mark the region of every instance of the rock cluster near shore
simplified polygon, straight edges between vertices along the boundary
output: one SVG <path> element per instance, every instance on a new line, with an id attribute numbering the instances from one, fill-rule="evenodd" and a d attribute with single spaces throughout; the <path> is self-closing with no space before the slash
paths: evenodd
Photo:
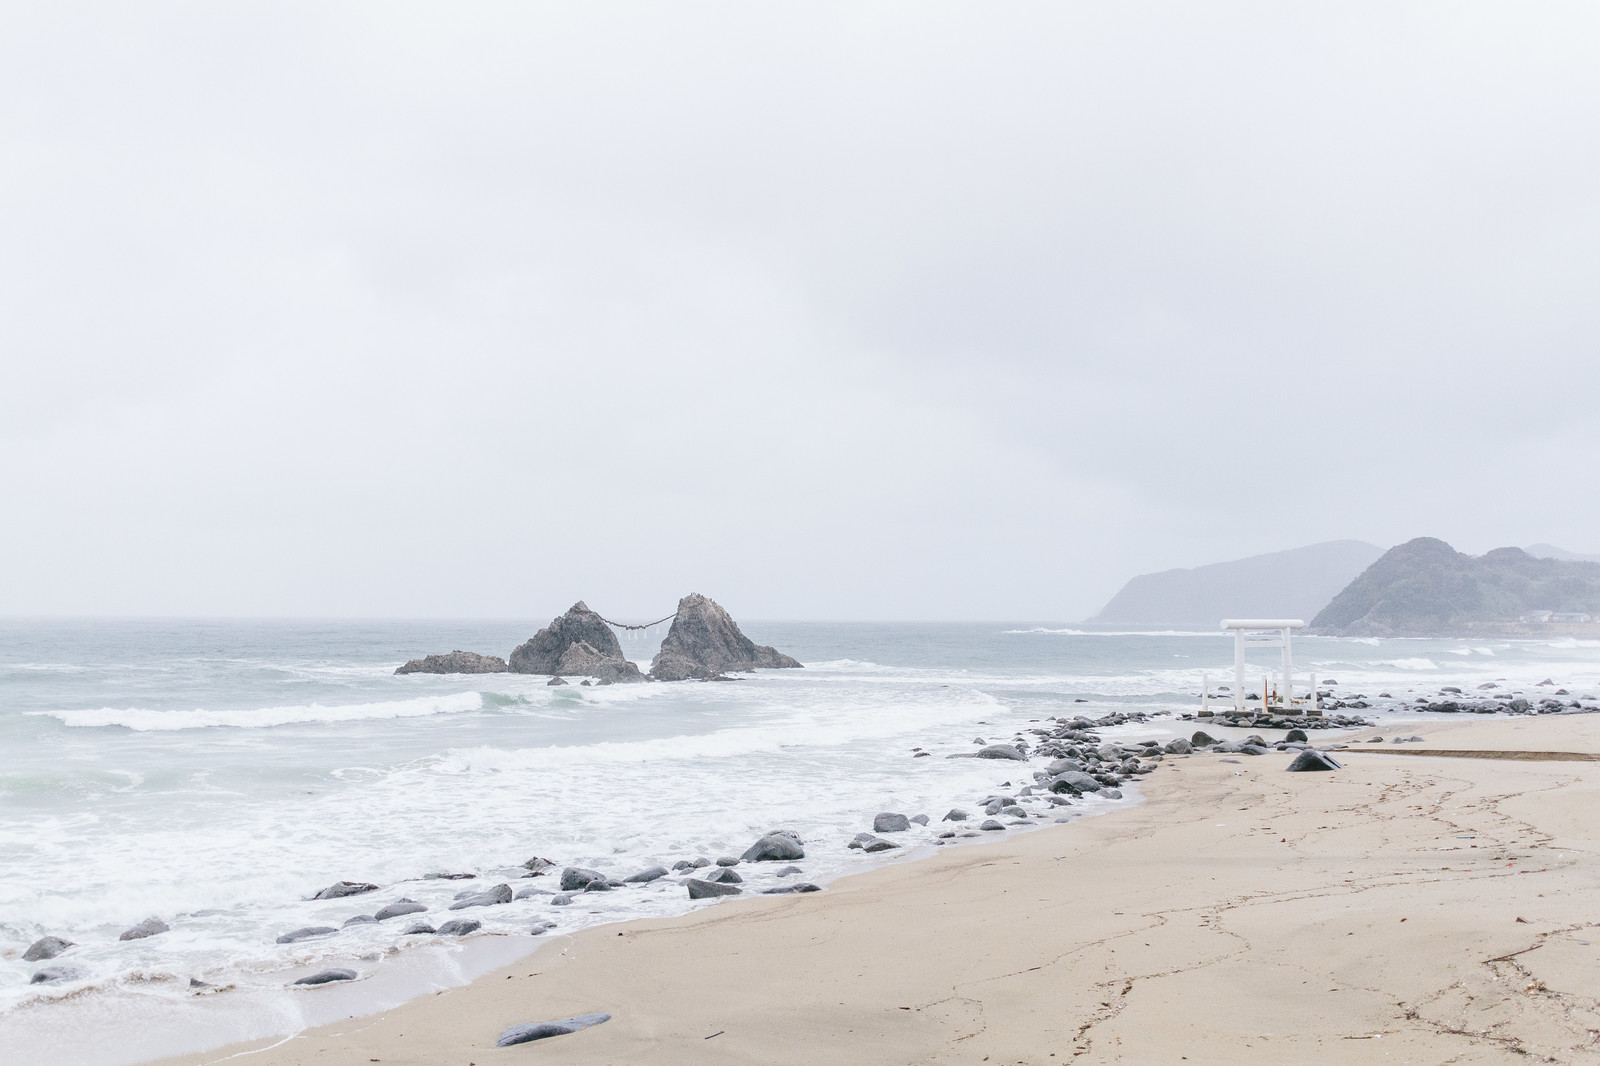
<path id="1" fill-rule="evenodd" d="M 509 660 L 459 650 L 412 660 L 394 671 L 398 674 L 498 673 L 503 672 L 552 675 L 551 684 L 563 684 L 562 676 L 593 678 L 600 684 L 719 679 L 726 673 L 773 668 L 799 668 L 803 664 L 771 647 L 754 644 L 720 605 L 699 593 L 681 598 L 668 633 L 647 675 L 625 658 L 612 626 L 581 600 L 511 652 Z"/>

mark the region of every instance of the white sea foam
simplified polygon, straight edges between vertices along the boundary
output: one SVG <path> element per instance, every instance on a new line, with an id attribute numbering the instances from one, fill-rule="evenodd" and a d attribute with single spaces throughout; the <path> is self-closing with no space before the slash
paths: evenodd
<path id="1" fill-rule="evenodd" d="M 1438 670 L 1437 664 L 1430 659 L 1418 657 L 1391 660 L 1386 664 L 1399 669 L 1416 671 L 1431 670 Z"/>
<path id="2" fill-rule="evenodd" d="M 120 727 L 140 732 L 230 727 L 235 728 L 266 728 L 291 724 L 347 722 L 376 719 L 406 718 L 480 710 L 484 702 L 480 692 L 465 692 L 407 700 L 374 702 L 342 706 L 307 705 L 228 710 L 157 710 L 135 707 L 33 712 L 29 713 L 54 718 L 73 728 Z"/>
<path id="3" fill-rule="evenodd" d="M 1032 627 L 1025 629 L 1014 629 L 1002 631 L 1006 634 L 1013 635 L 1041 634 L 1103 637 L 1226 637 L 1228 634 L 1220 630 L 1202 631 L 1178 630 L 1126 630 L 1122 631 L 1100 630 L 1086 630 L 1066 628 Z"/>

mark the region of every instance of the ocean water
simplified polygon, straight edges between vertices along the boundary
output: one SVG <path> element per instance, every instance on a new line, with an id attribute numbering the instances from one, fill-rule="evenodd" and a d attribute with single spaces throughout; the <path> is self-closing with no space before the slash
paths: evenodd
<path id="1" fill-rule="evenodd" d="M 1030 781 L 1018 764 L 942 758 L 1056 715 L 1194 711 L 1202 669 L 1226 683 L 1232 639 L 1220 633 L 1096 631 L 1068 625 L 745 623 L 748 634 L 807 663 L 730 682 L 551 688 L 536 675 L 394 676 L 404 659 L 457 647 L 504 656 L 544 622 L 0 621 L 0 1061 L 122 1063 L 301 1027 L 458 983 L 534 948 L 533 923 L 558 922 L 546 940 L 594 924 L 696 908 L 676 879 L 581 898 L 566 908 L 540 894 L 503 906 L 448 912 L 455 894 L 501 883 L 552 891 L 551 878 L 523 878 L 522 862 L 536 856 L 624 876 L 654 864 L 738 854 L 766 829 L 793 828 L 806 840 L 805 879 L 821 882 L 929 847 L 945 810 Z M 1340 695 L 1391 693 L 1366 714 L 1403 721 L 1424 717 L 1397 707 L 1403 697 L 1489 682 L 1534 693 L 1547 676 L 1580 697 L 1600 692 L 1600 642 L 1303 639 L 1296 665 L 1336 681 Z M 299 927 L 340 923 L 404 896 L 431 908 L 417 919 L 477 918 L 485 933 L 458 941 L 404 934 L 412 916 L 284 946 L 274 938 Z M 882 810 L 930 814 L 934 826 L 903 835 L 904 851 L 869 857 L 844 846 Z M 77 942 L 53 963 L 81 971 L 77 980 L 36 986 L 21 952 L 47 933 Z M 362 978 L 338 990 L 293 988 L 292 979 L 333 964 L 354 967 Z M 307 897 L 338 880 L 374 881 L 380 892 L 318 903 Z M 646 665 L 665 629 L 624 636 L 624 653 Z M 170 933 L 127 943 L 117 935 L 150 915 L 167 921 Z M 772 869 L 742 866 L 750 890 L 779 883 Z M 1107 737 L 1151 735 L 1160 725 L 1127 724 Z M 1071 813 L 1111 810 L 1114 800 L 1085 799 Z"/>

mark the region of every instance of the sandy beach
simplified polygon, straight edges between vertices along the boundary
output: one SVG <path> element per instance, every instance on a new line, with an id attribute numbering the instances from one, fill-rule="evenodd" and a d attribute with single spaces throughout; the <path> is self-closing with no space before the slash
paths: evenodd
<path id="1" fill-rule="evenodd" d="M 285 1042 L 266 1041 L 168 1060 L 169 1066 L 236 1061 L 278 1064 L 721 1063 L 1181 1063 L 1589 1061 L 1600 1058 L 1600 810 L 1595 765 L 1559 753 L 1600 753 L 1600 715 L 1481 720 L 1403 729 L 1425 738 L 1408 749 L 1556 752 L 1542 759 L 1393 756 L 1398 746 L 1352 744 L 1341 773 L 1284 774 L 1290 755 L 1169 757 L 1143 784 L 1147 802 L 1106 816 L 945 851 L 840 881 L 825 893 L 739 900 L 682 917 L 609 926 L 552 941 L 529 959 L 470 984 L 384 1013 L 306 1031 Z M 612 1021 L 576 1034 L 498 1050 L 494 1040 L 507 1026 L 604 1011 Z"/>

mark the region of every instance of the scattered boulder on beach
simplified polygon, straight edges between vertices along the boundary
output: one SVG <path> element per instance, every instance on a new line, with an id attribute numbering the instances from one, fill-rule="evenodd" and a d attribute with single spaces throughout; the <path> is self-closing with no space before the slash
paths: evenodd
<path id="1" fill-rule="evenodd" d="M 591 1013 L 555 1021 L 515 1025 L 502 1032 L 495 1043 L 498 1048 L 561 1035 L 567 1035 L 610 1020 L 611 1015 L 607 1013 Z"/>
<path id="2" fill-rule="evenodd" d="M 436 933 L 436 929 L 430 924 L 426 922 L 417 922 L 406 929 L 403 935 L 430 935 Z"/>
<path id="3" fill-rule="evenodd" d="M 536 856 L 522 863 L 523 868 L 530 872 L 524 876 L 541 876 L 548 871 L 556 868 L 557 864 L 547 859 Z"/>
<path id="4" fill-rule="evenodd" d="M 929 815 L 924 814 L 913 815 L 909 820 L 910 822 L 924 826 L 928 825 L 930 821 Z M 1030 791 L 1025 789 L 1024 792 Z"/>
<path id="5" fill-rule="evenodd" d="M 1049 780 L 1048 785 L 1051 792 L 1075 794 L 1098 791 L 1103 785 L 1087 772 L 1069 770 Z"/>
<path id="6" fill-rule="evenodd" d="M 798 882 L 793 884 L 783 885 L 763 890 L 763 894 L 783 894 L 806 893 L 821 891 L 818 885 L 807 882 Z"/>
<path id="7" fill-rule="evenodd" d="M 395 670 L 395 674 L 400 675 L 419 673 L 436 674 L 481 674 L 507 672 L 508 666 L 506 661 L 496 656 L 489 656 L 461 650 L 454 650 L 447 654 L 436 654 L 409 661 Z"/>
<path id="8" fill-rule="evenodd" d="M 352 925 L 376 923 L 378 920 L 374 915 L 357 915 L 345 920 L 342 925 L 347 927 Z"/>
<path id="9" fill-rule="evenodd" d="M 556 928 L 556 923 L 549 921 L 537 921 L 529 928 L 530 935 L 538 936 L 552 929 Z"/>
<path id="10" fill-rule="evenodd" d="M 715 860 L 717 866 L 726 867 L 731 867 L 739 864 L 740 860 L 731 856 L 723 856 Z"/>
<path id="11" fill-rule="evenodd" d="M 989 759 L 998 759 L 1018 761 L 1026 761 L 1027 756 L 1015 746 L 1008 744 L 994 744 L 983 747 L 976 754 L 976 758 Z"/>
<path id="12" fill-rule="evenodd" d="M 791 861 L 804 858 L 805 854 L 799 835 L 789 830 L 774 830 L 764 835 L 741 855 L 743 861 Z"/>
<path id="13" fill-rule="evenodd" d="M 465 936 L 482 928 L 482 923 L 475 919 L 458 918 L 443 923 L 436 931 L 439 936 Z"/>
<path id="14" fill-rule="evenodd" d="M 623 882 L 631 884 L 642 884 L 652 882 L 668 875 L 668 870 L 664 867 L 657 865 L 624 878 Z"/>
<path id="15" fill-rule="evenodd" d="M 801 867 L 791 865 L 776 871 L 775 876 L 780 877 L 791 876 L 803 872 Z"/>
<path id="16" fill-rule="evenodd" d="M 627 662 L 612 628 L 601 616 L 579 601 L 511 653 L 508 665 L 509 672 L 534 674 L 571 675 L 616 680 L 643 680 L 636 666 Z M 563 659 L 575 648 L 579 649 L 566 661 L 573 669 L 563 667 Z"/>
<path id="17" fill-rule="evenodd" d="M 554 906 L 563 906 L 570 905 L 572 901 L 571 895 L 565 893 L 561 893 L 552 897 L 550 904 Z"/>
<path id="18" fill-rule="evenodd" d="M 75 946 L 73 942 L 54 936 L 46 936 L 34 942 L 22 955 L 22 959 L 27 962 L 44 961 L 55 958 L 71 947 Z"/>
<path id="19" fill-rule="evenodd" d="M 575 867 L 567 867 L 562 871 L 560 886 L 563 892 L 583 891 L 589 883 L 596 881 L 603 882 L 607 880 L 605 875 L 595 870 Z"/>
<path id="20" fill-rule="evenodd" d="M 387 905 L 377 911 L 374 916 L 377 921 L 384 921 L 391 918 L 405 915 L 425 912 L 429 909 L 416 901 L 406 898 Z"/>
<path id="21" fill-rule="evenodd" d="M 582 891 L 586 893 L 599 892 L 607 892 L 612 890 L 613 886 L 607 878 L 591 881 L 584 886 Z"/>
<path id="22" fill-rule="evenodd" d="M 1295 728 L 1288 731 L 1284 739 L 1288 742 L 1309 742 L 1308 734 L 1303 729 Z"/>
<path id="23" fill-rule="evenodd" d="M 1191 748 L 1214 745 L 1218 742 L 1214 737 L 1203 731 L 1195 731 L 1190 738 Z"/>
<path id="24" fill-rule="evenodd" d="M 157 917 L 151 917 L 123 932 L 118 939 L 122 941 L 130 941 L 142 939 L 168 932 L 170 927 Z"/>
<path id="25" fill-rule="evenodd" d="M 337 899 L 378 890 L 379 886 L 375 884 L 346 881 L 340 881 L 317 892 L 311 899 L 315 901 Z"/>
<path id="26" fill-rule="evenodd" d="M 745 636 L 725 609 L 702 594 L 692 594 L 681 599 L 669 631 L 651 665 L 650 676 L 657 680 L 670 681 L 693 679 L 709 679 L 730 671 L 747 671 L 759 668 L 800 668 L 802 663 L 767 646 L 758 646 Z"/>
<path id="27" fill-rule="evenodd" d="M 966 811 L 958 809 L 952 809 L 944 816 L 943 821 L 965 821 L 969 816 Z"/>
<path id="28" fill-rule="evenodd" d="M 673 872 L 680 872 L 696 868 L 692 861 L 687 860 L 677 860 L 671 868 Z"/>
<path id="29" fill-rule="evenodd" d="M 305 940 L 333 934 L 338 931 L 335 927 L 327 926 L 311 926 L 295 930 L 277 937 L 275 943 L 280 944 L 293 944 Z"/>
<path id="30" fill-rule="evenodd" d="M 1185 755 L 1192 753 L 1192 745 L 1191 741 L 1181 738 L 1175 738 L 1167 743 L 1162 750 L 1167 754 Z"/>
<path id="31" fill-rule="evenodd" d="M 314 986 L 357 979 L 357 975 L 354 970 L 343 968 L 330 968 L 294 981 L 293 985 Z"/>
<path id="32" fill-rule="evenodd" d="M 66 982 L 80 979 L 85 976 L 84 972 L 76 968 L 65 966 L 48 966 L 40 969 L 34 973 L 30 979 L 30 984 L 49 984 Z"/>
<path id="33" fill-rule="evenodd" d="M 859 833 L 848 846 L 851 849 L 858 849 L 868 853 L 872 853 L 899 848 L 901 845 L 874 835 L 870 833 Z"/>
<path id="34" fill-rule="evenodd" d="M 978 828 L 983 831 L 1000 831 L 1004 830 L 1004 825 L 995 819 L 986 819 Z"/>
<path id="35" fill-rule="evenodd" d="M 739 874 L 730 868 L 724 867 L 718 867 L 703 874 L 703 880 L 714 883 L 731 884 L 742 883 L 743 879 Z"/>
<path id="36" fill-rule="evenodd" d="M 512 902 L 513 893 L 509 885 L 503 883 L 488 889 L 470 894 L 452 903 L 448 909 L 455 910 L 475 907 L 501 905 Z"/>
<path id="37" fill-rule="evenodd" d="M 689 899 L 694 900 L 723 896 L 729 896 L 741 894 L 742 890 L 735 884 L 721 883 L 714 881 L 691 878 L 686 881 Z"/>
<path id="38" fill-rule="evenodd" d="M 1305 749 L 1297 756 L 1286 769 L 1289 772 L 1331 771 L 1342 768 L 1340 763 L 1325 753 L 1312 749 Z"/>
<path id="39" fill-rule="evenodd" d="M 899 832 L 908 831 L 910 827 L 910 821 L 905 815 L 897 813 L 880 813 L 874 818 L 873 827 L 873 833 Z"/>

